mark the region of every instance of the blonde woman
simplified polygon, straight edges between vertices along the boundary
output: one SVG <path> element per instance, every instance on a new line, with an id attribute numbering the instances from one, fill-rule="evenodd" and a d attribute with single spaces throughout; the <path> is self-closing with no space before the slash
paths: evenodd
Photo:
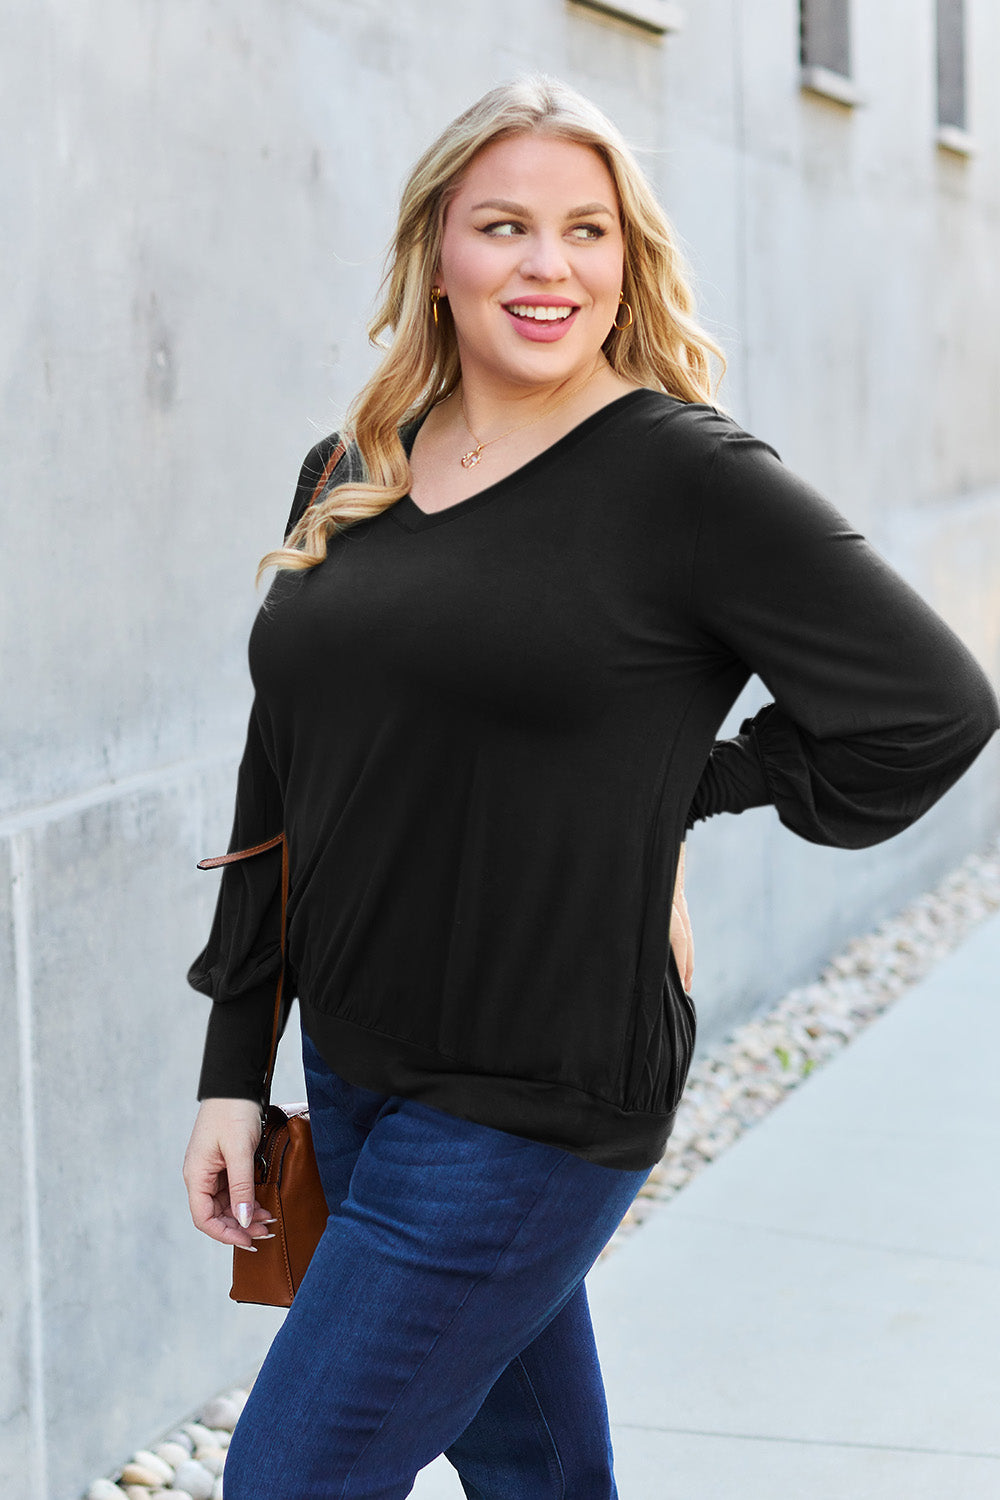
<path id="1" fill-rule="evenodd" d="M 548 78 L 497 87 L 447 128 L 414 169 L 403 196 L 387 289 L 372 332 L 391 336 L 384 362 L 352 406 L 342 459 L 335 434 L 306 458 L 283 545 L 262 562 L 278 572 L 251 634 L 254 706 L 238 785 L 233 850 L 286 833 L 290 848 L 289 957 L 301 1011 L 306 1078 L 330 1221 L 310 1269 L 259 1376 L 228 1453 L 226 1500 L 403 1500 L 420 1468 L 445 1451 L 471 1500 L 606 1500 L 616 1494 L 604 1396 L 583 1279 L 665 1147 L 694 1043 L 690 933 L 678 871 L 686 828 L 706 816 L 771 803 L 788 829 L 813 842 L 856 848 L 891 837 L 920 817 L 967 768 L 998 726 L 998 705 L 983 673 L 953 633 L 831 505 L 711 402 L 712 341 L 699 329 L 672 232 L 620 134 L 588 101 Z M 189 979 L 213 997 L 196 1123 L 185 1164 L 194 1220 L 212 1238 L 248 1249 L 267 1229 L 253 1196 L 251 1165 L 278 956 L 278 851 L 227 868 L 209 941 Z M 760 673 L 774 699 L 727 741 L 714 736 L 751 672 Z"/>

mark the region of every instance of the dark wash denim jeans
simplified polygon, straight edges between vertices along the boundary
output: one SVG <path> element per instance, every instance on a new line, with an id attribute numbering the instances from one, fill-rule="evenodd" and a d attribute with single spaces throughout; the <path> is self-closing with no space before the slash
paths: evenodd
<path id="1" fill-rule="evenodd" d="M 317 1252 L 255 1383 L 229 1449 L 225 1475 L 226 1500 L 404 1500 L 420 1469 L 444 1451 L 457 1470 L 469 1500 L 616 1500 L 605 1397 L 583 1280 L 648 1174 L 595 1165 L 564 1150 L 466 1121 L 415 1101 L 351 1086 L 332 1072 L 306 1037 L 303 1052 L 315 1145 L 331 1214 Z"/>

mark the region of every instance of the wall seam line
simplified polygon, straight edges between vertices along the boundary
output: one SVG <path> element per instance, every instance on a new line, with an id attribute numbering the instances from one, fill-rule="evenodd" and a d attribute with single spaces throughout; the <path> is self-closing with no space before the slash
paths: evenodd
<path id="1" fill-rule="evenodd" d="M 231 750 L 193 759 L 170 763 L 117 780 L 100 783 L 83 791 L 44 803 L 37 803 L 0 818 L 0 838 L 15 838 L 22 833 L 45 827 L 81 812 L 151 790 L 173 786 L 184 781 L 196 778 L 199 772 L 239 763 L 239 746 L 234 746 Z"/>
<path id="2" fill-rule="evenodd" d="M 41 1269 L 41 1249 L 36 1108 L 33 1060 L 33 1027 L 31 947 L 31 870 L 30 843 L 24 831 L 11 839 L 12 913 L 22 1127 L 21 1138 L 23 1158 L 22 1187 L 25 1222 L 25 1244 L 29 1317 L 29 1372 L 28 1395 L 29 1420 L 35 1454 L 33 1490 L 39 1500 L 48 1500 L 47 1448 L 47 1423 L 44 1370 L 44 1326 Z"/>

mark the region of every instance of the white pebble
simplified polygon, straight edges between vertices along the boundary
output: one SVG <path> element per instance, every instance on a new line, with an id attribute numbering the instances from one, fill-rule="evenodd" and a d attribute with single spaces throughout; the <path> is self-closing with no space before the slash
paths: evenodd
<path id="1" fill-rule="evenodd" d="M 175 1441 L 169 1440 L 157 1445 L 153 1452 L 173 1469 L 191 1455 L 191 1448 Z"/>
<path id="2" fill-rule="evenodd" d="M 214 1476 L 221 1474 L 225 1463 L 226 1451 L 218 1445 L 197 1448 L 194 1456 L 196 1461 L 200 1462 Z"/>
<path id="3" fill-rule="evenodd" d="M 204 1464 L 194 1459 L 189 1459 L 176 1470 L 174 1483 L 177 1489 L 187 1491 L 192 1500 L 211 1500 L 215 1477 Z"/>
<path id="4" fill-rule="evenodd" d="M 143 1487 L 147 1489 L 161 1488 L 163 1483 L 163 1474 L 139 1462 L 129 1462 L 122 1468 L 121 1483 L 127 1487 Z"/>
<path id="5" fill-rule="evenodd" d="M 219 1396 L 210 1401 L 201 1412 L 199 1422 L 209 1429 L 222 1429 L 232 1433 L 240 1414 L 240 1409 L 235 1402 L 224 1396 Z"/>
<path id="6" fill-rule="evenodd" d="M 202 1446 L 212 1446 L 215 1438 L 209 1428 L 200 1422 L 191 1422 L 184 1424 L 184 1430 L 191 1439 L 195 1448 Z"/>
<path id="7" fill-rule="evenodd" d="M 194 1444 L 188 1433 L 182 1429 L 178 1429 L 167 1436 L 165 1442 L 182 1446 L 188 1456 L 193 1452 Z"/>
<path id="8" fill-rule="evenodd" d="M 220 1475 L 217 1479 L 213 1488 L 211 1500 L 223 1500 L 223 1479 Z"/>
<path id="9" fill-rule="evenodd" d="M 161 1457 L 147 1449 L 140 1449 L 133 1454 L 132 1462 L 140 1465 L 159 1478 L 160 1487 L 169 1484 L 173 1476 L 173 1466 L 167 1462 Z"/>
<path id="10" fill-rule="evenodd" d="M 105 1478 L 99 1478 L 90 1485 L 86 1495 L 86 1500 L 123 1500 L 123 1492 L 118 1485 Z"/>

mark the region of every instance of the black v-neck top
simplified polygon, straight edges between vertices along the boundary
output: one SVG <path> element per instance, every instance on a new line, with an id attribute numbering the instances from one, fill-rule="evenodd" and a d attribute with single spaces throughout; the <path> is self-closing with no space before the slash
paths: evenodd
<path id="1" fill-rule="evenodd" d="M 771 803 L 785 827 L 813 842 L 853 849 L 892 837 L 920 817 L 964 772 L 1000 724 L 997 700 L 982 670 L 956 635 L 829 502 L 784 467 L 774 450 L 710 407 L 639 389 L 610 403 L 514 473 L 443 511 L 428 515 L 409 498 L 335 536 L 320 567 L 277 576 L 252 629 L 249 658 L 256 692 L 239 778 L 231 850 L 249 848 L 285 829 L 290 849 L 289 968 L 306 1029 L 331 1067 L 349 1081 L 564 1148 L 604 1165 L 641 1170 L 661 1156 L 690 1062 L 696 1019 L 669 947 L 671 899 L 681 841 L 699 818 Z M 260 1097 L 279 957 L 279 856 L 273 851 L 225 868 L 210 939 L 188 974 L 194 987 L 214 997 L 199 1096 Z M 732 740 L 715 741 L 722 720 L 754 671 L 774 697 Z M 329 437 L 306 457 L 288 526 L 300 516 L 336 440 Z M 352 449 L 332 481 L 361 472 Z"/>

